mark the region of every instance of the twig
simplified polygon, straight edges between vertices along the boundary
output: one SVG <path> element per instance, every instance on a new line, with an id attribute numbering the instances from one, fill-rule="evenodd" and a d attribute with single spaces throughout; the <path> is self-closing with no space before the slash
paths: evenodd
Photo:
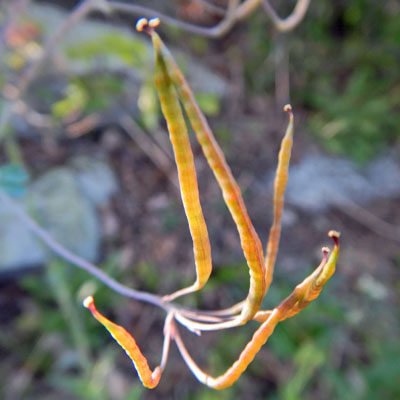
<path id="1" fill-rule="evenodd" d="M 171 338 L 173 338 L 175 333 L 175 328 L 173 322 L 174 315 L 173 312 L 169 312 L 165 320 L 164 329 L 164 338 L 163 347 L 160 365 L 161 370 L 164 371 L 167 363 L 169 353 Z"/>
<path id="2" fill-rule="evenodd" d="M 140 301 L 152 304 L 168 312 L 173 312 L 176 319 L 185 327 L 189 330 L 199 335 L 200 333 L 195 324 L 190 320 L 184 317 L 180 318 L 181 315 L 186 315 L 186 313 L 192 317 L 196 318 L 196 311 L 192 310 L 188 310 L 172 303 L 163 302 L 161 297 L 147 292 L 137 291 L 122 284 L 110 277 L 93 264 L 85 260 L 68 250 L 58 242 L 46 231 L 39 225 L 18 205 L 4 192 L 0 189 L 0 200 L 10 208 L 19 219 L 23 222 L 25 226 L 37 236 L 55 253 L 75 266 L 80 268 L 87 272 L 102 282 L 111 289 L 120 295 Z M 200 315 L 198 319 L 203 319 Z"/>
<path id="3" fill-rule="evenodd" d="M 224 17 L 218 24 L 212 27 L 203 27 L 193 24 L 181 21 L 172 17 L 163 14 L 155 10 L 142 6 L 134 4 L 126 3 L 119 1 L 109 1 L 108 4 L 113 11 L 130 13 L 144 17 L 154 18 L 155 17 L 160 19 L 167 24 L 192 33 L 212 38 L 217 38 L 222 36 L 228 32 L 236 22 L 245 18 L 256 9 L 262 0 L 247 0 L 243 3 L 239 4 L 239 0 L 229 0 L 228 7 Z"/>
<path id="4" fill-rule="evenodd" d="M 149 293 L 135 290 L 123 285 L 107 275 L 96 266 L 74 254 L 67 249 L 55 240 L 40 226 L 19 206 L 9 198 L 9 196 L 0 189 L 0 200 L 7 205 L 22 222 L 52 250 L 57 254 L 74 265 L 84 270 L 101 281 L 110 288 L 121 295 L 155 305 L 165 310 L 168 310 L 172 307 L 166 304 L 161 301 L 160 297 Z"/>
<path id="5" fill-rule="evenodd" d="M 265 12 L 271 19 L 276 29 L 281 32 L 287 32 L 294 29 L 297 25 L 301 22 L 305 15 L 309 6 L 311 0 L 298 0 L 294 9 L 292 13 L 287 17 L 282 19 L 279 16 L 271 5 L 269 0 L 262 0 L 262 6 Z"/>

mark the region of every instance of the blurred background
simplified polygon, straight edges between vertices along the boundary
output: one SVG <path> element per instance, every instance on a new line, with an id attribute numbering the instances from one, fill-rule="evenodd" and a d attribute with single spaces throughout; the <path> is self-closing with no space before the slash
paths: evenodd
<path id="1" fill-rule="evenodd" d="M 365 0 L 311 1 L 305 17 L 289 32 L 280 32 L 261 5 L 220 37 L 210 38 L 164 22 L 159 30 L 184 71 L 240 185 L 254 226 L 265 244 L 272 219 L 272 184 L 279 146 L 288 120 L 281 107 L 290 101 L 295 113 L 295 138 L 280 247 L 274 282 L 264 302 L 264 308 L 276 306 L 318 264 L 322 245 L 331 245 L 326 234 L 331 228 L 342 232 L 342 248 L 337 271 L 318 299 L 297 316 L 281 324 L 234 387 L 218 392 L 199 385 L 180 357 L 174 344 L 161 383 L 153 392 L 142 387 L 128 357 L 80 304 L 84 297 L 93 293 L 99 310 L 132 332 L 152 368 L 159 363 L 162 343 L 163 311 L 118 295 L 91 276 L 53 254 L 16 215 L 9 201 L 23 208 L 60 243 L 129 287 L 159 294 L 168 294 L 194 281 L 192 243 L 177 187 L 176 169 L 153 82 L 154 61 L 149 39 L 132 29 L 139 15 L 127 11 L 105 10 L 106 1 L 17 1 L 0 3 L 0 86 L 2 91 L 0 117 L 0 267 L 0 397 L 8 400 L 27 399 L 85 399 L 89 400 L 180 399 L 400 399 L 400 110 L 400 3 L 395 0 Z M 197 142 L 192 140 L 203 207 L 211 238 L 214 274 L 202 291 L 179 300 L 187 306 L 208 309 L 226 308 L 247 296 L 248 270 L 240 246 L 237 231 Z M 253 323 L 228 331 L 184 336 L 193 357 L 211 374 L 221 374 L 236 358 L 259 324 Z M 196 26 L 213 26 L 219 22 L 226 0 L 176 0 L 169 2 L 135 2 Z M 290 15 L 297 1 L 269 1 L 280 16 Z M 88 3 L 100 9 L 84 11 Z"/>

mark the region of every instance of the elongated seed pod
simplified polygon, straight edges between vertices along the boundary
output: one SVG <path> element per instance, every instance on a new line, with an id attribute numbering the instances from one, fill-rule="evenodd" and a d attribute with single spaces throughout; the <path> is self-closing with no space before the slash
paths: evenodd
<path id="1" fill-rule="evenodd" d="M 201 206 L 193 155 L 186 126 L 177 94 L 169 76 L 163 59 L 156 50 L 156 58 L 155 81 L 163 113 L 167 122 L 168 129 L 176 161 L 178 172 L 181 195 L 184 208 L 187 218 L 193 242 L 194 255 L 197 278 L 195 284 L 189 287 L 178 291 L 173 294 L 166 297 L 170 300 L 181 295 L 189 293 L 199 289 L 207 282 L 212 270 L 211 250 L 208 233 Z"/>
<path id="2" fill-rule="evenodd" d="M 311 302 L 317 298 L 321 292 L 322 289 L 335 271 L 338 257 L 340 250 L 339 239 L 340 233 L 335 231 L 331 231 L 327 234 L 334 240 L 334 248 L 327 259 L 327 256 L 329 249 L 323 248 L 324 257 L 320 265 L 315 269 L 313 273 L 306 278 L 303 282 L 296 286 L 295 290 L 292 293 L 285 301 L 281 303 L 283 319 L 291 317 L 297 314 Z"/>
<path id="3" fill-rule="evenodd" d="M 200 382 L 214 389 L 223 389 L 228 387 L 238 380 L 238 379 L 252 361 L 258 352 L 268 339 L 273 332 L 281 317 L 280 310 L 274 309 L 269 316 L 269 318 L 257 329 L 249 343 L 244 348 L 239 357 L 225 373 L 217 377 L 212 377 L 200 369 L 188 352 L 179 334 L 175 336 L 175 341 L 184 360 L 192 372 Z"/>
<path id="4" fill-rule="evenodd" d="M 170 78 L 182 102 L 184 108 L 206 158 L 221 188 L 224 199 L 233 218 L 238 230 L 243 251 L 250 270 L 250 286 L 249 293 L 240 316 L 241 320 L 245 322 L 257 312 L 261 305 L 265 290 L 265 270 L 261 243 L 249 217 L 239 187 L 234 178 L 222 152 L 203 114 L 197 104 L 191 89 L 169 51 L 161 40 L 157 33 L 152 30 L 150 32 L 155 50 L 159 57 L 164 60 Z"/>
<path id="5" fill-rule="evenodd" d="M 335 270 L 339 249 L 338 239 L 339 233 L 332 231 L 328 234 L 335 240 L 335 247 L 328 259 L 327 258 L 328 251 L 325 247 L 323 250 L 324 257 L 318 267 L 296 287 L 294 291 L 275 308 L 267 311 L 259 311 L 254 318 L 263 323 L 256 331 L 250 341 L 245 347 L 237 359 L 225 373 L 215 378 L 210 376 L 200 369 L 189 354 L 180 336 L 176 334 L 175 340 L 182 356 L 188 366 L 199 381 L 214 389 L 223 389 L 232 385 L 240 376 L 251 362 L 272 333 L 279 322 L 296 314 L 318 296 L 322 288 L 333 274 Z"/>
<path id="6" fill-rule="evenodd" d="M 288 172 L 293 141 L 293 113 L 290 105 L 286 105 L 284 109 L 289 113 L 289 123 L 284 137 L 282 141 L 278 159 L 278 163 L 274 183 L 273 212 L 273 222 L 270 231 L 266 250 L 265 263 L 265 293 L 267 292 L 272 281 L 274 268 L 276 260 L 279 245 L 281 228 L 281 220 L 284 203 L 284 196 L 288 178 Z"/>
<path id="7" fill-rule="evenodd" d="M 158 366 L 152 372 L 149 366 L 147 360 L 140 350 L 133 337 L 122 327 L 112 322 L 105 317 L 96 309 L 93 297 L 89 296 L 84 300 L 83 305 L 90 310 L 94 318 L 100 322 L 109 332 L 110 334 L 125 351 L 126 353 L 131 359 L 137 371 L 139 377 L 142 383 L 145 387 L 152 388 L 156 387 L 158 384 L 162 374 L 162 369 Z"/>

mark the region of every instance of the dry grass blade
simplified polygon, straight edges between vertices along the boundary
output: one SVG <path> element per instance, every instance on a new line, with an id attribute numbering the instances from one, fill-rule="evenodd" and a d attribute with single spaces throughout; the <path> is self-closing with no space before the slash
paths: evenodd
<path id="1" fill-rule="evenodd" d="M 268 0 L 262 0 L 262 5 L 265 12 L 270 17 L 276 28 L 280 32 L 287 32 L 294 29 L 303 19 L 306 13 L 309 6 L 311 0 L 298 0 L 296 4 L 292 13 L 288 17 L 284 18 L 280 18 L 269 2 Z"/>

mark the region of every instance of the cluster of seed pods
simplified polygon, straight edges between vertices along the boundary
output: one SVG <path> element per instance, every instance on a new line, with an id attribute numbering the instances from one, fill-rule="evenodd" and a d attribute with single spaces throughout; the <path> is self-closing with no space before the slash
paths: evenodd
<path id="1" fill-rule="evenodd" d="M 264 257 L 262 245 L 250 219 L 238 185 L 227 163 L 224 155 L 195 99 L 191 89 L 173 57 L 155 30 L 159 23 L 158 19 L 147 20 L 142 17 L 135 27 L 151 36 L 156 57 L 155 81 L 163 114 L 166 120 L 177 167 L 182 200 L 193 242 L 196 277 L 194 284 L 162 298 L 167 312 L 164 331 L 164 346 L 160 365 L 152 371 L 133 337 L 122 327 L 110 321 L 97 310 L 92 295 L 85 299 L 84 305 L 92 314 L 110 333 L 131 359 L 144 386 L 154 388 L 158 384 L 167 361 L 170 342 L 174 341 L 186 363 L 198 380 L 212 388 L 219 389 L 231 386 L 240 376 L 272 333 L 279 322 L 298 313 L 319 295 L 323 287 L 335 271 L 339 250 L 339 232 L 331 231 L 327 234 L 334 240 L 334 248 L 330 254 L 328 248 L 322 248 L 323 257 L 320 265 L 304 281 L 297 285 L 291 294 L 272 310 L 260 310 L 263 299 L 271 283 L 280 237 L 281 220 L 293 138 L 293 114 L 290 104 L 284 107 L 289 116 L 289 123 L 281 144 L 274 184 L 273 221 Z M 206 224 L 201 205 L 193 154 L 191 148 L 184 113 L 193 129 L 208 163 L 221 189 L 224 200 L 237 227 L 243 252 L 249 268 L 250 278 L 249 292 L 246 299 L 228 309 L 211 312 L 190 310 L 174 306 L 173 300 L 178 297 L 201 289 L 209 278 L 212 270 L 211 248 Z M 259 321 L 260 325 L 235 362 L 220 376 L 212 377 L 201 370 L 189 354 L 176 326 L 177 322 L 199 335 L 201 331 L 220 330 L 242 325 L 253 319 Z"/>

